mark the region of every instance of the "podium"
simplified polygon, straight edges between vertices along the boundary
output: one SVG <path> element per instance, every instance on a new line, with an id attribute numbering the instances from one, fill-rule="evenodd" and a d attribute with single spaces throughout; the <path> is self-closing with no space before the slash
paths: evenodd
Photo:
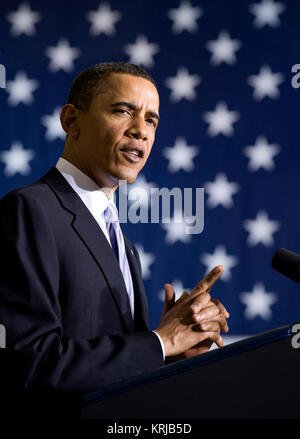
<path id="1" fill-rule="evenodd" d="M 292 347 L 292 334 L 289 326 L 283 326 L 208 352 L 197 357 L 171 364 L 155 370 L 150 373 L 138 376 L 122 382 L 113 384 L 84 396 L 80 419 L 159 419 L 164 420 L 199 419 L 300 419 L 299 401 L 300 395 L 300 349 Z"/>

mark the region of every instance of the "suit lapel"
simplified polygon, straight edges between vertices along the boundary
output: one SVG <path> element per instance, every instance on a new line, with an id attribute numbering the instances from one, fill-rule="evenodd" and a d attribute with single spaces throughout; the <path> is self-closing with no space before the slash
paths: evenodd
<path id="1" fill-rule="evenodd" d="M 53 167 L 46 176 L 41 179 L 52 188 L 58 198 L 63 208 L 73 213 L 74 219 L 71 225 L 85 244 L 96 261 L 106 280 L 115 301 L 116 306 L 119 310 L 125 325 L 130 330 L 132 330 L 133 324 L 128 296 L 126 288 L 118 262 L 104 234 L 94 218 L 80 198 L 57 169 Z"/>

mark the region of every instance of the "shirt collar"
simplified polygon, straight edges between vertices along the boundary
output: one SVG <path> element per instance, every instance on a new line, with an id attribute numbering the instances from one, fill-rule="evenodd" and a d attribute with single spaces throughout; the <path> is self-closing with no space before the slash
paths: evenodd
<path id="1" fill-rule="evenodd" d="M 56 165 L 56 167 L 61 173 L 82 200 L 86 206 L 95 217 L 99 218 L 99 214 L 101 217 L 104 211 L 107 207 L 109 203 L 112 203 L 116 209 L 114 201 L 114 194 L 109 200 L 104 191 L 89 177 L 85 174 L 78 168 L 74 165 L 65 159 L 60 157 Z"/>

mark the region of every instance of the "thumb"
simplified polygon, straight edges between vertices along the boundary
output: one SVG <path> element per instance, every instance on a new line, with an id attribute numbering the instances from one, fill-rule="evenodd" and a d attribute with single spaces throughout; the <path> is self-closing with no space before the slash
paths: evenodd
<path id="1" fill-rule="evenodd" d="M 175 291 L 171 284 L 165 284 L 164 286 L 165 296 L 164 303 L 163 314 L 164 314 L 170 310 L 174 304 L 175 302 Z"/>

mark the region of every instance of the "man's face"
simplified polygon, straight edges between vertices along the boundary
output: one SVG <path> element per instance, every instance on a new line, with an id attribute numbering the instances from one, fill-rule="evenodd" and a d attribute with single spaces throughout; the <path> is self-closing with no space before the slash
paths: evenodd
<path id="1" fill-rule="evenodd" d="M 119 180 L 126 180 L 130 183 L 134 181 L 148 159 L 155 137 L 159 114 L 159 97 L 155 86 L 149 81 L 143 78 L 125 74 L 117 74 L 113 73 L 108 78 L 109 85 L 104 85 L 104 91 L 94 97 L 87 112 L 79 111 L 77 121 L 79 132 L 77 154 L 82 170 L 94 179 L 100 186 L 115 187 Z"/>

